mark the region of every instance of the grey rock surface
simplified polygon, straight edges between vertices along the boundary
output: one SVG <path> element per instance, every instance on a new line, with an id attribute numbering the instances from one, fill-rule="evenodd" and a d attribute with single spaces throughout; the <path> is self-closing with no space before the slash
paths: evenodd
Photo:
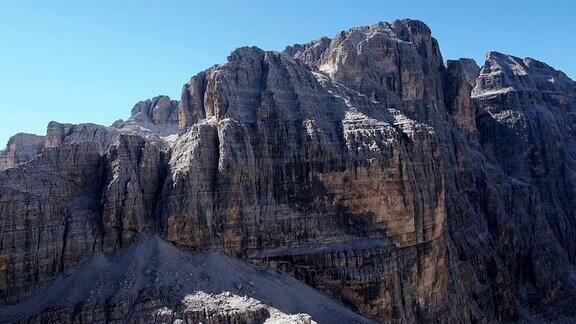
<path id="1" fill-rule="evenodd" d="M 278 269 L 318 290 L 361 315 L 382 322 L 441 322 L 568 321 L 576 317 L 576 284 L 573 270 L 576 260 L 576 84 L 563 73 L 539 61 L 490 52 L 482 68 L 469 58 L 445 62 L 429 28 L 423 22 L 408 19 L 354 28 L 304 44 L 289 46 L 281 54 L 247 46 L 233 51 L 226 62 L 197 74 L 184 85 L 180 102 L 161 96 L 135 104 L 130 120 L 117 122 L 113 126 L 50 124 L 46 137 L 17 138 L 0 156 L 5 170 L 0 172 L 0 290 L 2 318 L 38 321 L 88 321 L 125 320 L 202 322 L 212 313 L 214 322 L 262 322 L 276 319 L 290 322 L 335 321 L 310 310 L 282 275 L 274 275 L 273 295 L 284 289 L 294 302 L 281 305 L 261 293 L 241 299 L 225 281 L 215 290 L 213 285 L 188 286 L 180 276 L 199 282 L 197 265 L 168 261 L 162 266 L 154 258 L 163 258 L 161 250 L 180 259 L 224 258 L 221 267 L 207 270 L 207 276 L 236 267 L 251 281 L 264 266 Z M 57 292 L 80 282 L 84 277 L 111 284 L 106 290 L 96 284 L 78 287 L 67 305 Z M 151 286 L 143 263 L 166 272 Z M 183 302 L 180 289 L 200 289 Z M 322 305 L 337 305 L 325 297 L 310 297 L 308 301 L 322 300 Z M 201 251 L 216 251 L 241 260 L 207 254 Z M 334 309 L 348 319 L 354 318 L 340 306 Z M 98 269 L 90 278 L 90 264 Z M 175 268 L 190 269 L 185 275 Z"/>
<path id="2" fill-rule="evenodd" d="M 117 139 L 119 133 L 116 129 L 100 125 L 88 123 L 78 124 L 66 124 L 55 122 L 50 122 L 47 129 L 46 142 L 45 147 L 50 148 L 57 147 L 61 145 L 69 143 L 88 142 L 95 143 L 98 147 L 100 152 L 102 153 L 106 152 Z"/>
<path id="3" fill-rule="evenodd" d="M 0 170 L 30 161 L 38 156 L 44 148 L 56 147 L 65 143 L 82 142 L 93 142 L 98 145 L 102 154 L 116 143 L 120 134 L 140 135 L 161 145 L 166 149 L 176 137 L 178 132 L 178 109 L 179 101 L 171 99 L 167 96 L 158 96 L 151 99 L 139 102 L 133 107 L 130 118 L 125 121 L 121 120 L 117 121 L 110 127 L 89 123 L 73 124 L 54 122 L 49 123 L 45 136 L 21 133 L 11 137 L 5 150 L 0 151 Z"/>
<path id="4" fill-rule="evenodd" d="M 5 150 L 0 151 L 0 171 L 18 164 L 26 162 L 36 157 L 41 151 L 45 143 L 45 137 L 32 134 L 21 133 L 11 137 Z"/>
<path id="5" fill-rule="evenodd" d="M 28 295 L 36 285 L 83 261 L 98 249 L 98 223 L 93 220 L 99 216 L 99 184 L 101 177 L 99 170 L 100 155 L 96 144 L 85 142 L 64 145 L 44 150 L 39 157 L 29 162 L 5 170 L 0 173 L 0 266 L 0 299 L 2 303 L 13 303 Z"/>
<path id="6" fill-rule="evenodd" d="M 170 99 L 168 96 L 158 96 L 153 98 L 138 102 L 132 109 L 130 118 L 126 121 L 120 120 L 114 123 L 112 127 L 117 128 L 126 133 L 134 133 L 142 135 L 154 135 L 162 137 L 167 137 L 178 134 L 178 122 L 179 108 L 178 110 L 179 101 Z"/>
<path id="7" fill-rule="evenodd" d="M 123 134 L 119 137 L 118 144 L 112 147 L 105 156 L 104 169 L 106 176 L 105 186 L 102 197 L 103 250 L 108 253 L 117 251 L 122 248 L 127 247 L 136 238 L 137 234 L 155 230 L 157 223 L 156 207 L 162 184 L 166 176 L 166 163 L 167 155 L 160 146 L 139 136 Z"/>
<path id="8" fill-rule="evenodd" d="M 337 253 L 349 254 L 354 261 L 374 254 L 375 260 L 347 262 L 343 254 L 341 262 L 309 267 L 314 276 L 305 272 L 295 275 L 343 300 L 365 315 L 387 320 L 400 319 L 408 321 L 416 319 L 417 305 L 402 306 L 396 294 L 419 295 L 423 304 L 431 302 L 430 312 L 449 311 L 450 285 L 444 234 L 445 211 L 443 202 L 442 171 L 438 145 L 432 127 L 409 118 L 402 113 L 334 81 L 330 77 L 309 69 L 305 64 L 285 54 L 263 51 L 256 48 L 240 48 L 231 54 L 228 62 L 195 77 L 184 88 L 182 103 L 183 133 L 174 146 L 163 206 L 165 236 L 168 241 L 197 249 L 214 247 L 240 255 L 306 243 L 321 244 L 334 241 L 343 244 L 372 237 L 388 243 L 369 250 L 346 249 Z M 420 245 L 430 250 L 424 258 L 416 257 Z M 291 267 L 306 268 L 295 256 L 285 255 L 295 259 Z M 260 264 L 275 265 L 277 261 L 255 260 Z M 435 263 L 418 271 L 418 264 Z M 197 95 L 198 87 L 206 92 Z"/>
<path id="9" fill-rule="evenodd" d="M 148 323 L 184 321 L 194 323 L 314 323 L 373 323 L 301 282 L 277 271 L 259 268 L 216 252 L 186 253 L 154 236 L 142 240 L 113 256 L 98 252 L 80 267 L 65 271 L 33 296 L 17 305 L 0 306 L 0 322 L 23 322 L 30 320 L 37 322 L 53 321 L 66 322 L 99 322 L 124 321 Z"/>

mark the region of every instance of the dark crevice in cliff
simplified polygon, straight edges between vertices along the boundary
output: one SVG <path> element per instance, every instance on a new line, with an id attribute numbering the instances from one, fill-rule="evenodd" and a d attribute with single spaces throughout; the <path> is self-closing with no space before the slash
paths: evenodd
<path id="1" fill-rule="evenodd" d="M 150 214 L 152 216 L 151 223 L 151 227 L 150 232 L 155 233 L 162 233 L 164 229 L 163 226 L 162 215 L 164 206 L 163 205 L 163 201 L 165 196 L 165 192 L 167 189 L 166 185 L 168 182 L 168 178 L 170 174 L 169 163 L 171 153 L 169 152 L 165 153 L 163 151 L 160 155 L 160 169 L 158 175 L 158 180 L 157 185 L 155 189 L 152 204 L 152 210 Z"/>
<path id="2" fill-rule="evenodd" d="M 66 218 L 64 223 L 64 227 L 63 231 L 62 240 L 63 243 L 60 255 L 59 265 L 58 272 L 60 273 L 64 271 L 65 267 L 65 259 L 66 251 L 68 243 L 69 220 L 68 218 L 67 218 Z"/>

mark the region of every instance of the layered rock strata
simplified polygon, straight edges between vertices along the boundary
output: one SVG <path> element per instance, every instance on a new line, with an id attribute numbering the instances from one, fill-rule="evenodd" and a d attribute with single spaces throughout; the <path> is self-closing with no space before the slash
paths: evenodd
<path id="1" fill-rule="evenodd" d="M 139 135 L 164 146 L 168 147 L 177 135 L 178 131 L 178 100 L 172 100 L 167 96 L 158 96 L 137 103 L 132 109 L 130 118 L 125 121 L 119 120 L 109 127 L 90 123 L 76 124 L 49 122 L 45 136 L 21 133 L 11 137 L 5 150 L 0 151 L 0 170 L 6 169 L 13 166 L 30 161 L 38 156 L 44 148 L 54 148 L 66 143 L 93 142 L 97 144 L 102 154 L 117 143 L 120 134 Z"/>
<path id="2" fill-rule="evenodd" d="M 45 305 L 23 315 L 22 319 L 44 320 L 93 321 L 113 315 L 115 320 L 132 319 L 144 314 L 154 320 L 206 321 L 208 312 L 220 321 L 261 322 L 278 315 L 289 321 L 326 321 L 325 315 L 311 314 L 302 304 L 284 311 L 251 291 L 239 317 L 222 311 L 236 298 L 217 299 L 227 286 L 192 297 L 188 306 L 163 298 L 155 291 L 132 285 L 127 302 L 117 303 L 113 311 L 97 306 L 115 299 L 110 295 L 76 300 L 83 308 L 75 318 L 68 308 L 59 308 L 29 297 L 37 289 L 55 284 L 58 273 L 79 271 L 72 268 L 100 253 L 123 258 L 124 252 L 155 234 L 186 251 L 219 251 L 257 265 L 281 270 L 334 298 L 366 318 L 387 322 L 553 321 L 575 317 L 576 286 L 574 281 L 576 196 L 576 83 L 545 63 L 491 52 L 481 69 L 469 58 L 445 62 L 428 26 L 419 21 L 403 20 L 350 29 L 306 44 L 289 46 L 281 54 L 247 46 L 233 51 L 226 62 L 193 76 L 184 86 L 178 102 L 162 96 L 136 104 L 128 121 L 120 121 L 111 126 L 50 124 L 47 136 L 28 140 L 26 146 L 15 140 L 2 155 L 5 170 L 0 173 L 0 273 L 2 312 L 14 316 L 25 303 Z M 121 309 L 128 307 L 146 308 L 135 317 Z M 173 304 L 164 311 L 160 307 L 167 300 Z M 309 314 L 293 318 L 296 311 Z M 214 307 L 214 297 L 223 307 Z M 135 276 L 146 270 L 135 268 Z"/>

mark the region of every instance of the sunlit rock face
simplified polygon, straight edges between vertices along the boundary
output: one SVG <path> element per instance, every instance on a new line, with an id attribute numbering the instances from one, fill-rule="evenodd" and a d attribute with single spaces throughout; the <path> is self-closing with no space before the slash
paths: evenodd
<path id="1" fill-rule="evenodd" d="M 575 317 L 576 288 L 574 279 L 576 215 L 576 83 L 542 62 L 491 52 L 481 68 L 471 59 L 444 60 L 428 26 L 416 20 L 401 20 L 350 29 L 306 44 L 289 46 L 281 54 L 247 46 L 233 51 L 226 62 L 199 73 L 184 85 L 179 102 L 162 95 L 136 104 L 129 119 L 110 126 L 50 123 L 46 136 L 17 135 L 0 157 L 0 244 L 0 313 L 6 320 L 71 321 L 121 320 L 260 323 L 269 320 L 303 323 L 364 321 L 399 322 L 554 321 Z M 73 298 L 62 304 L 60 295 L 35 295 L 40 291 L 58 291 L 87 277 L 99 280 L 76 289 Z M 256 265 L 280 270 L 300 280 L 301 297 L 283 274 L 265 275 L 276 284 L 264 281 Z M 203 251 L 217 251 L 239 260 L 196 254 Z M 99 269 L 89 276 L 87 264 Z M 230 267 L 241 269 L 236 280 Z M 109 278 L 112 286 L 99 286 Z M 285 291 L 289 299 L 277 299 Z"/>
<path id="2" fill-rule="evenodd" d="M 484 317 L 502 319 L 526 316 L 553 317 L 573 313 L 574 285 L 569 274 L 573 263 L 572 224 L 574 220 L 574 144 L 574 83 L 561 72 L 533 59 L 522 59 L 491 52 L 481 70 L 472 60 L 460 59 L 443 65 L 436 43 L 425 26 L 416 21 L 401 21 L 390 24 L 379 24 L 339 33 L 334 39 L 323 39 L 307 44 L 287 48 L 287 52 L 317 70 L 377 101 L 385 102 L 417 120 L 433 126 L 441 150 L 448 229 L 460 275 L 458 281 L 468 289 L 473 303 Z"/>
<path id="3" fill-rule="evenodd" d="M 111 126 L 119 129 L 125 133 L 136 133 L 148 137 L 158 136 L 163 137 L 169 137 L 177 134 L 178 130 L 178 116 L 179 112 L 178 108 L 179 102 L 167 96 L 161 95 L 153 98 L 138 102 L 132 109 L 130 118 L 126 121 L 120 120 L 117 121 Z"/>
<path id="4" fill-rule="evenodd" d="M 32 159 L 38 155 L 44 146 L 46 140 L 44 136 L 40 136 L 32 134 L 21 133 L 11 137 L 5 150 L 0 151 L 0 170 L 3 170 L 21 163 L 23 163 Z"/>
<path id="5" fill-rule="evenodd" d="M 196 77 L 184 88 L 182 114 L 183 134 L 175 145 L 170 163 L 170 176 L 165 189 L 164 210 L 165 238 L 176 244 L 200 249 L 214 247 L 250 258 L 260 264 L 271 265 L 295 259 L 283 269 L 293 273 L 295 268 L 310 268 L 310 273 L 294 274 L 315 286 L 321 286 L 364 314 L 383 319 L 414 319 L 418 309 L 429 308 L 433 313 L 447 306 L 450 284 L 444 236 L 445 211 L 440 153 L 433 129 L 428 125 L 414 121 L 403 114 L 338 83 L 285 54 L 265 52 L 255 48 L 242 48 L 232 53 L 228 62 Z M 396 298 L 403 289 L 420 298 L 404 310 Z M 313 257 L 342 259 L 323 265 L 307 265 L 306 254 Z M 363 246 L 364 240 L 377 241 L 376 245 Z M 418 256 L 418 248 L 428 249 L 427 254 Z M 201 95 L 195 94 L 198 87 L 206 90 Z M 327 244 L 329 250 L 316 249 Z"/>

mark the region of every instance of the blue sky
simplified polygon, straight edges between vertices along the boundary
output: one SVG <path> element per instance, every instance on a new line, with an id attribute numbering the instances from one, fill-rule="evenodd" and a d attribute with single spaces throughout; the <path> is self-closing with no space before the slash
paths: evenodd
<path id="1" fill-rule="evenodd" d="M 365 1 L 361 0 L 349 1 L 126 1 L 40 1 L 0 0 L 0 148 L 4 146 L 10 136 L 18 132 L 44 133 L 49 121 L 74 122 L 93 122 L 107 125 L 120 118 L 126 118 L 135 102 L 160 94 L 179 98 L 181 87 L 193 74 L 224 61 L 231 50 L 242 45 L 253 45 L 270 50 L 282 50 L 286 45 L 308 41 L 323 36 L 333 36 L 337 31 L 355 26 L 407 17 L 426 21 L 439 41 L 444 58 L 471 57 L 482 63 L 486 51 L 495 50 L 523 57 L 528 56 L 542 60 L 576 78 L 576 0 L 541 1 Z"/>

